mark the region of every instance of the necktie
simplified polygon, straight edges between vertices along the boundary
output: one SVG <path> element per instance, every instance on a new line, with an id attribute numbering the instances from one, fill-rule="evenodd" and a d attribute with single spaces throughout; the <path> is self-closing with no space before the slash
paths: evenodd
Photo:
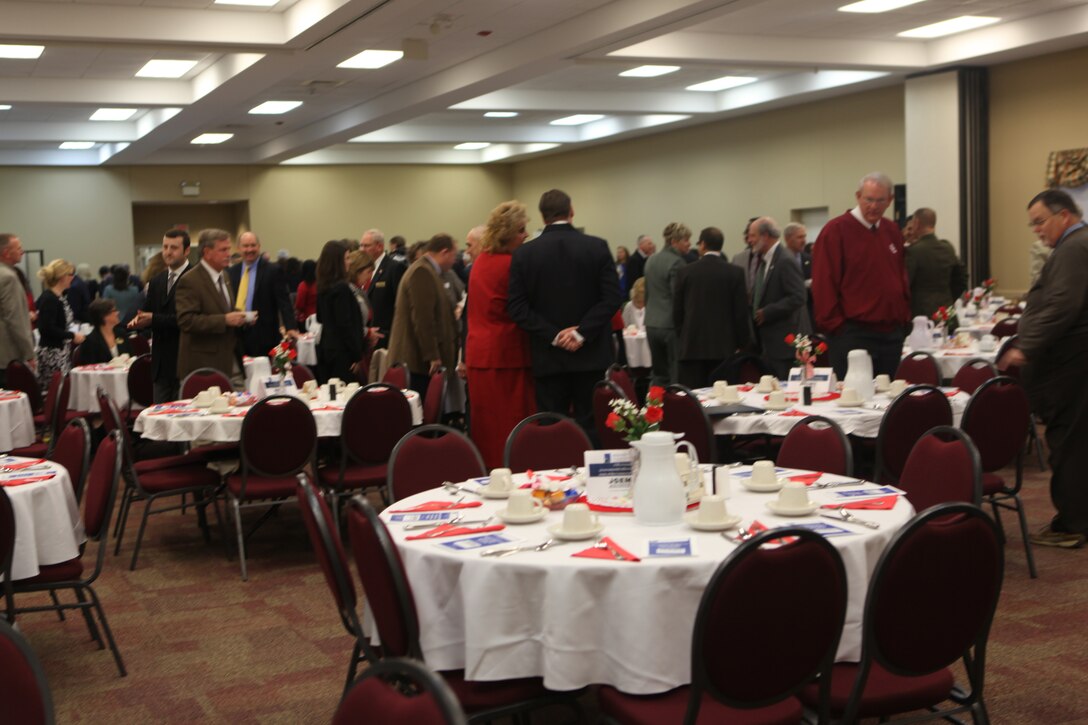
<path id="1" fill-rule="evenodd" d="M 753 308 L 757 308 L 761 300 L 761 295 L 766 273 L 765 266 L 763 258 L 760 258 L 756 271 L 753 288 L 753 295 L 752 302 Z"/>
<path id="2" fill-rule="evenodd" d="M 220 293 L 224 300 L 229 311 L 231 306 L 230 297 L 223 279 L 221 273 L 218 278 L 218 285 Z"/>
<path id="3" fill-rule="evenodd" d="M 376 267 L 373 272 L 370 278 L 367 282 L 365 288 L 365 290 L 368 294 L 374 282 L 374 279 L 378 272 L 381 267 Z"/>
<path id="4" fill-rule="evenodd" d="M 249 278 L 248 269 L 243 263 L 241 270 L 239 286 L 236 297 L 234 308 L 239 311 L 246 311 L 246 307 L 249 283 L 248 276 Z"/>
<path id="5" fill-rule="evenodd" d="M 177 272 L 171 271 L 168 276 L 168 284 L 167 291 L 169 295 L 172 290 L 177 278 Z"/>

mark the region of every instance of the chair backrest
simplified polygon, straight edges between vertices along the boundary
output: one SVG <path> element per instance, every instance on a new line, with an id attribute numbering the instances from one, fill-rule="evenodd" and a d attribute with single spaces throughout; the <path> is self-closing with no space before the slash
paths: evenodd
<path id="1" fill-rule="evenodd" d="M 999 338 L 1007 337 L 1018 334 L 1019 316 L 1006 318 L 996 323 L 991 330 L 991 334 Z"/>
<path id="2" fill-rule="evenodd" d="M 83 364 L 82 361 L 82 343 L 73 347 L 70 354 L 71 367 L 77 367 Z"/>
<path id="3" fill-rule="evenodd" d="M 51 725 L 55 722 L 52 695 L 43 669 L 37 656 L 25 638 L 8 623 L 0 617 L 0 699 L 4 704 L 6 721 L 23 725 Z"/>
<path id="4" fill-rule="evenodd" d="M 475 444 L 461 432 L 447 426 L 435 424 L 412 429 L 395 446 L 389 459 L 387 474 L 387 500 L 396 501 L 440 485 L 444 481 L 462 481 L 486 475 L 487 469 Z"/>
<path id="5" fill-rule="evenodd" d="M 1008 376 L 1000 376 L 986 382 L 973 393 L 963 414 L 960 427 L 972 440 L 978 450 L 983 472 L 998 471 L 1016 460 L 1018 483 L 1022 473 L 1022 455 L 1026 440 L 1030 432 L 1031 418 L 1030 402 L 1025 391 L 1018 381 Z"/>
<path id="6" fill-rule="evenodd" d="M 608 417 L 614 411 L 610 405 L 612 400 L 621 399 L 629 400 L 620 387 L 615 382 L 608 380 L 601 380 L 596 383 L 594 389 L 592 403 L 595 430 L 601 449 L 621 449 L 629 447 L 629 443 L 618 433 L 607 425 Z"/>
<path id="7" fill-rule="evenodd" d="M 127 337 L 127 343 L 132 355 L 141 356 L 150 354 L 151 348 L 147 338 L 139 334 L 132 334 Z"/>
<path id="8" fill-rule="evenodd" d="M 868 587 L 863 620 L 862 654 L 857 677 L 841 722 L 857 722 L 857 710 L 873 661 L 897 675 L 916 676 L 940 671 L 971 651 L 972 657 L 963 659 L 970 682 L 970 699 L 982 696 L 985 647 L 1002 585 L 1004 562 L 1000 533 L 994 521 L 982 510 L 970 504 L 954 503 L 935 506 L 917 515 L 893 537 L 879 559 Z"/>
<path id="9" fill-rule="evenodd" d="M 661 424 L 661 430 L 684 434 L 684 440 L 690 441 L 694 446 L 701 463 L 712 463 L 716 461 L 716 445 L 711 422 L 699 399 L 690 389 L 678 384 L 668 385 L 663 396 L 663 410 L 664 414 Z"/>
<path id="10" fill-rule="evenodd" d="M 442 678 L 428 669 L 422 662 L 405 658 L 387 658 L 371 665 L 355 682 L 340 703 L 333 718 L 332 725 L 356 725 L 360 723 L 411 723 L 415 725 L 466 725 L 468 721 L 454 693 Z"/>
<path id="11" fill-rule="evenodd" d="M 129 398 L 129 411 L 135 405 L 142 407 L 149 407 L 154 404 L 154 385 L 152 373 L 152 360 L 150 354 L 141 354 L 132 361 L 127 374 L 127 386 Z"/>
<path id="12" fill-rule="evenodd" d="M 758 383 L 763 375 L 774 375 L 774 371 L 766 360 L 756 355 L 741 353 L 727 360 L 712 373 L 712 380 L 722 379 L 732 384 Z M 720 374 L 724 372 L 724 377 Z"/>
<path id="13" fill-rule="evenodd" d="M 27 394 L 34 415 L 43 412 L 43 403 L 41 390 L 35 375 L 22 361 L 13 360 L 8 363 L 6 370 L 6 380 L 5 385 L 10 389 L 22 391 Z"/>
<path id="14" fill-rule="evenodd" d="M 1018 348 L 1018 335 L 1014 335 L 1005 339 L 999 347 L 994 360 L 1000 361 L 1007 351 L 1014 348 Z M 1019 366 L 1011 366 L 1001 371 L 1004 375 L 1012 377 L 1018 380 L 1021 378 Z"/>
<path id="15" fill-rule="evenodd" d="M 208 367 L 195 369 L 185 377 L 180 386 L 180 395 L 182 399 L 193 398 L 200 392 L 214 386 L 218 386 L 222 392 L 230 391 L 232 387 L 229 377 L 221 371 Z"/>
<path id="16" fill-rule="evenodd" d="M 81 501 L 84 487 L 89 468 L 91 452 L 91 440 L 89 426 L 84 418 L 80 417 L 72 419 L 61 433 L 49 457 L 52 461 L 61 465 L 67 470 L 77 502 Z"/>
<path id="17" fill-rule="evenodd" d="M 382 644 L 382 653 L 388 657 L 420 657 L 418 620 L 410 586 L 398 551 L 386 526 L 371 505 L 362 496 L 356 495 L 352 500 L 348 513 L 348 531 L 354 559 L 366 599 Z"/>
<path id="18" fill-rule="evenodd" d="M 350 398 L 344 409 L 341 428 L 342 466 L 350 459 L 362 463 L 383 463 L 389 460 L 392 451 L 397 442 L 412 429 L 412 418 L 411 409 L 402 390 L 386 383 L 372 383 L 363 387 Z"/>
<path id="19" fill-rule="evenodd" d="M 941 374 L 939 365 L 933 355 L 922 351 L 914 351 L 903 357 L 895 373 L 895 379 L 902 379 L 912 384 L 920 384 L 936 386 L 941 385 Z"/>
<path id="20" fill-rule="evenodd" d="M 122 462 L 121 431 L 113 431 L 106 436 L 99 445 L 89 470 L 83 504 L 84 508 L 83 518 L 86 533 L 89 539 L 99 541 L 99 560 L 106 547 L 102 541 L 107 533 L 114 503 L 118 480 L 120 476 Z"/>
<path id="21" fill-rule="evenodd" d="M 4 595 L 7 620 L 12 620 L 14 616 L 14 606 L 10 572 L 13 560 L 15 533 L 15 526 L 14 513 L 10 499 L 4 487 L 0 486 L 0 574 Z M 5 621 L 4 617 L 0 617 L 0 622 Z M 4 686 L 0 682 L 0 687 Z"/>
<path id="22" fill-rule="evenodd" d="M 291 366 L 291 370 L 292 376 L 297 388 L 301 389 L 305 382 L 316 379 L 309 367 L 302 363 L 294 362 Z"/>
<path id="23" fill-rule="evenodd" d="M 805 469 L 848 476 L 853 476 L 853 453 L 852 448 L 845 434 L 839 425 L 832 420 L 822 416 L 812 415 L 803 419 L 791 428 L 783 441 L 776 459 L 776 464 L 783 467 Z"/>
<path id="24" fill-rule="evenodd" d="M 883 418 L 878 432 L 875 471 L 875 480 L 894 483 L 898 480 L 911 449 L 924 433 L 934 427 L 942 425 L 951 425 L 953 420 L 951 407 L 945 395 L 935 386 L 917 385 L 908 388 L 890 404 Z"/>
<path id="25" fill-rule="evenodd" d="M 827 683 L 845 618 L 847 603 L 847 582 L 843 562 L 835 547 L 819 535 L 807 529 L 788 527 L 764 532 L 740 545 L 716 570 L 701 599 L 694 626 L 692 656 L 692 685 L 686 722 L 695 722 L 703 692 L 732 707 L 747 708 L 766 706 L 790 696 L 818 675 Z M 796 616 L 795 592 L 807 591 L 804 616 Z M 787 536 L 791 542 L 777 547 L 770 542 Z"/>
<path id="26" fill-rule="evenodd" d="M 52 426 L 59 402 L 58 398 L 61 393 L 62 384 L 67 378 L 58 371 L 53 373 L 47 386 L 44 401 L 41 409 L 45 422 L 48 426 Z M 67 400 L 64 401 L 64 409 L 67 409 Z"/>
<path id="27" fill-rule="evenodd" d="M 382 382 L 403 390 L 408 387 L 408 370 L 406 365 L 402 362 L 394 362 L 388 368 L 382 376 Z"/>
<path id="28" fill-rule="evenodd" d="M 993 363 L 983 358 L 972 358 L 965 362 L 963 366 L 957 371 L 952 381 L 952 385 L 970 394 L 974 393 L 982 384 L 991 379 L 997 377 L 999 373 Z"/>
<path id="29" fill-rule="evenodd" d="M 445 406 L 446 384 L 446 370 L 445 366 L 440 366 L 430 377 L 427 388 L 426 395 L 424 399 L 422 420 L 424 424 L 437 424 L 441 422 L 441 417 Z"/>
<path id="30" fill-rule="evenodd" d="M 314 460 L 317 438 L 316 423 L 308 406 L 297 397 L 286 395 L 272 395 L 257 402 L 246 415 L 243 421 L 239 448 L 241 453 L 243 474 L 243 488 L 246 474 L 251 472 L 263 476 L 282 478 L 295 476 Z"/>
<path id="31" fill-rule="evenodd" d="M 316 492 L 304 473 L 298 475 L 297 489 L 300 508 L 310 541 L 325 578 L 326 583 L 333 597 L 345 629 L 369 650 L 369 640 L 364 636 L 356 614 L 357 596 L 342 541 L 337 533 L 337 527 L 325 499 Z M 368 660 L 371 653 L 367 651 Z"/>
<path id="32" fill-rule="evenodd" d="M 584 464 L 584 452 L 592 449 L 592 443 L 583 429 L 569 417 L 557 413 L 541 412 L 525 418 L 514 427 L 506 441 L 503 460 L 504 466 L 516 472 L 532 469 L 540 470 L 571 467 Z"/>
<path id="33" fill-rule="evenodd" d="M 617 363 L 613 363 L 606 371 L 606 379 L 611 382 L 615 383 L 623 392 L 626 397 L 633 402 L 637 402 L 637 394 L 635 386 L 627 369 Z"/>
<path id="34" fill-rule="evenodd" d="M 918 512 L 940 503 L 951 502 L 965 502 L 977 505 L 981 502 L 982 488 L 981 477 L 982 473 L 978 451 L 970 439 L 962 430 L 949 426 L 937 426 L 925 433 L 912 448 L 898 481 L 898 487 L 905 491 L 908 499 Z"/>
<path id="35" fill-rule="evenodd" d="M 384 348 L 378 348 L 371 353 L 368 375 L 369 383 L 380 382 L 383 375 L 388 366 L 388 350 Z"/>

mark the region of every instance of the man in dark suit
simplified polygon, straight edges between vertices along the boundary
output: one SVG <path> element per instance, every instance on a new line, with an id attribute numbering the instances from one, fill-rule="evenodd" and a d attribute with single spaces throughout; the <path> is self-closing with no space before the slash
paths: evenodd
<path id="1" fill-rule="evenodd" d="M 679 382 L 693 388 L 707 386 L 712 370 L 747 345 L 751 339 L 744 271 L 726 260 L 722 255 L 724 239 L 720 228 L 708 227 L 700 233 L 697 248 L 700 258 L 696 263 L 682 267 L 677 271 L 673 301 L 673 313 L 678 334 Z"/>
<path id="2" fill-rule="evenodd" d="M 153 394 L 156 404 L 178 399 L 179 381 L 177 371 L 179 336 L 175 306 L 175 296 L 176 282 L 191 269 L 189 262 L 190 240 L 189 233 L 174 228 L 165 234 L 162 243 L 162 256 L 167 269 L 150 280 L 143 308 L 129 324 L 130 328 L 139 329 L 152 328 L 152 372 L 154 384 Z"/>
<path id="3" fill-rule="evenodd" d="M 572 227 L 573 208 L 568 194 L 554 189 L 542 194 L 539 207 L 546 226 L 540 236 L 515 250 L 511 264 L 508 309 L 511 319 L 529 334 L 532 367 L 539 410 L 570 414 L 587 430 L 592 430 L 592 393 L 595 382 L 601 379 L 613 359 L 611 340 L 611 319 L 623 300 L 612 256 L 605 240 L 583 234 Z"/>
<path id="4" fill-rule="evenodd" d="M 643 234 L 638 238 L 635 250 L 629 257 L 626 264 L 626 281 L 627 289 L 631 289 L 636 281 L 640 278 L 644 276 L 644 270 L 647 260 L 655 253 L 655 246 L 651 236 Z"/>
<path id="5" fill-rule="evenodd" d="M 752 300 L 753 319 L 764 357 L 770 365 L 779 379 L 786 379 L 795 359 L 795 349 L 784 339 L 791 333 L 807 332 L 803 326 L 803 314 L 805 310 L 806 292 L 800 267 L 788 249 L 779 242 L 780 232 L 774 220 L 769 217 L 762 217 L 750 224 L 757 237 L 752 249 L 760 259 L 753 279 Z"/>
<path id="6" fill-rule="evenodd" d="M 385 243 L 383 233 L 378 229 L 370 229 L 363 234 L 360 240 L 360 248 L 374 260 L 374 270 L 367 291 L 372 318 L 369 324 L 379 330 L 381 337 L 376 344 L 377 348 L 388 347 L 389 338 L 392 327 L 399 284 L 406 270 L 406 266 L 385 253 Z"/>
<path id="7" fill-rule="evenodd" d="M 812 259 L 811 253 L 805 249 L 807 245 L 807 229 L 800 223 L 792 222 L 783 228 L 783 243 L 801 267 L 802 275 L 806 289 L 806 305 L 802 318 L 801 326 L 798 331 L 807 335 L 813 333 L 812 310 L 811 277 Z"/>
<path id="8" fill-rule="evenodd" d="M 234 309 L 243 312 L 257 312 L 255 322 L 244 327 L 241 333 L 244 353 L 252 357 L 267 357 L 270 350 L 283 339 L 283 329 L 288 336 L 297 338 L 298 334 L 294 312 L 280 266 L 262 258 L 260 240 L 254 232 L 245 232 L 239 236 L 239 247 L 243 261 L 229 268 L 229 277 L 236 296 Z"/>

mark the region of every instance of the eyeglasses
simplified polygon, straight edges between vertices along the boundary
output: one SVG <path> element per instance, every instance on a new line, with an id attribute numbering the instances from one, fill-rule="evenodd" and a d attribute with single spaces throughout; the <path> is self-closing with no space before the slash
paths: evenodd
<path id="1" fill-rule="evenodd" d="M 1041 220 L 1029 220 L 1028 225 L 1029 228 L 1037 228 L 1042 226 L 1048 221 L 1055 216 L 1057 216 L 1056 214 L 1052 214 Z"/>

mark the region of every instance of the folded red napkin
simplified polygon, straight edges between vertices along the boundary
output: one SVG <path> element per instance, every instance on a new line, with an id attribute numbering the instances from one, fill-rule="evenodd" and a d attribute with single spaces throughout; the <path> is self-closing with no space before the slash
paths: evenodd
<path id="1" fill-rule="evenodd" d="M 629 507 L 611 506 L 588 501 L 586 495 L 582 494 L 574 500 L 574 502 L 587 504 L 591 511 L 607 513 L 633 513 L 633 508 Z M 699 502 L 688 503 L 687 510 L 696 510 L 699 506 Z"/>
<path id="2" fill-rule="evenodd" d="M 782 412 L 778 413 L 778 415 L 790 417 L 806 417 L 811 414 L 801 411 L 792 409 Z"/>
<path id="3" fill-rule="evenodd" d="M 812 473 L 808 474 L 801 474 L 790 476 L 788 480 L 801 482 L 807 485 L 811 485 L 817 481 L 823 474 L 821 473 Z"/>
<path id="4" fill-rule="evenodd" d="M 609 548 L 603 548 L 591 547 L 579 552 L 572 554 L 573 557 L 594 558 L 619 561 L 613 554 L 613 552 L 621 555 L 624 561 L 637 562 L 641 559 L 634 555 L 622 547 L 618 545 L 609 537 L 605 537 L 600 540 L 609 545 Z"/>
<path id="5" fill-rule="evenodd" d="M 13 471 L 19 470 L 46 463 L 46 459 L 40 459 L 28 460 L 30 459 L 9 463 L 0 463 L 0 467 Z"/>
<path id="6" fill-rule="evenodd" d="M 11 487 L 53 479 L 56 475 L 55 471 L 38 475 L 30 475 L 13 479 L 0 479 L 0 485 L 7 487 Z"/>
<path id="7" fill-rule="evenodd" d="M 822 508 L 838 509 L 836 508 L 879 510 L 889 510 L 894 508 L 899 496 L 894 494 L 886 496 L 843 504 L 826 504 Z"/>
<path id="8" fill-rule="evenodd" d="M 479 501 L 461 502 L 447 501 L 431 501 L 408 508 L 392 510 L 389 513 L 406 513 L 461 509 L 480 507 L 483 504 Z"/>
<path id="9" fill-rule="evenodd" d="M 312 412 L 325 411 L 331 411 L 342 412 L 344 408 L 340 407 L 328 405 L 311 409 Z"/>
<path id="10" fill-rule="evenodd" d="M 742 385 L 738 385 L 738 390 L 742 392 L 748 392 L 752 390 L 755 386 L 754 384 L 746 384 Z"/>
<path id="11" fill-rule="evenodd" d="M 23 396 L 21 393 L 15 393 L 13 394 L 0 394 L 0 401 L 7 401 L 16 400 Z"/>
<path id="12" fill-rule="evenodd" d="M 502 524 L 475 527 L 469 526 L 458 526 L 451 524 L 444 524 L 420 534 L 406 537 L 406 540 L 413 540 L 437 538 L 501 531 L 506 527 Z"/>
<path id="13" fill-rule="evenodd" d="M 948 391 L 945 391 L 945 395 L 948 397 L 953 397 L 958 394 L 960 391 L 957 387 L 957 389 L 953 389 Z"/>

